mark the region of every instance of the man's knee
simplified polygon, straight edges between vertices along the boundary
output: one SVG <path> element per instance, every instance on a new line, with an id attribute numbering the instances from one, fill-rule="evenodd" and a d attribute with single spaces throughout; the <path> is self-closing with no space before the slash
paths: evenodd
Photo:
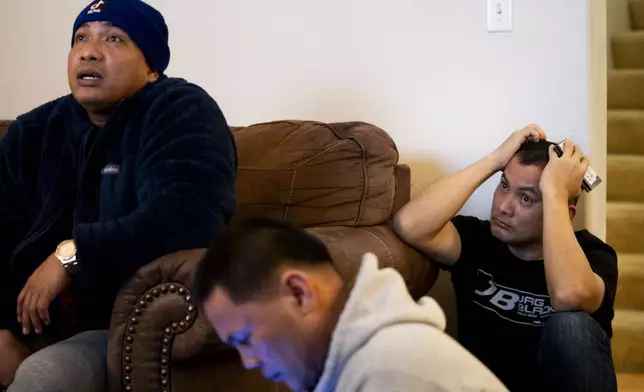
<path id="1" fill-rule="evenodd" d="M 611 356 L 610 343 L 608 336 L 597 322 L 588 314 L 584 312 L 560 312 L 552 315 L 543 330 L 539 353 L 539 365 L 543 374 L 544 390 L 553 391 L 616 391 L 615 371 Z"/>
<path id="2" fill-rule="evenodd" d="M 48 353 L 44 350 L 35 353 L 31 355 L 20 364 L 16 373 L 14 384 L 20 384 L 25 380 L 32 380 L 36 383 L 36 380 L 42 380 L 39 382 L 50 382 L 52 378 L 51 375 L 61 373 L 57 366 L 63 358 L 59 356 Z"/>
<path id="3" fill-rule="evenodd" d="M 14 342 L 15 338 L 13 334 L 10 330 L 2 329 L 0 329 L 0 347 L 5 347 Z"/>
<path id="4" fill-rule="evenodd" d="M 551 315 L 544 328 L 542 336 L 542 347 L 547 346 L 551 351 L 564 352 L 576 351 L 583 347 L 602 345 L 607 340 L 607 336 L 596 321 L 587 313 L 583 312 L 558 312 Z"/>
<path id="5" fill-rule="evenodd" d="M 102 390 L 105 384 L 106 362 L 106 331 L 87 332 L 69 340 L 52 345 L 29 356 L 18 368 L 14 382 L 7 392 L 38 391 L 52 392 L 73 390 L 82 391 Z"/>
<path id="6" fill-rule="evenodd" d="M 600 326 L 588 313 L 580 311 L 575 312 L 557 312 L 551 315 L 545 326 L 546 331 L 552 330 L 554 332 L 587 331 L 596 331 Z"/>
<path id="7" fill-rule="evenodd" d="M 551 315 L 546 324 L 546 329 L 565 330 L 586 329 L 591 324 L 597 323 L 587 312 L 577 311 L 579 312 L 557 312 Z"/>

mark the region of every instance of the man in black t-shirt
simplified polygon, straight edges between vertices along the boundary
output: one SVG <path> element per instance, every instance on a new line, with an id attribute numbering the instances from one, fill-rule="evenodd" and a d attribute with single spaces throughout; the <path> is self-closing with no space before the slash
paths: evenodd
<path id="1" fill-rule="evenodd" d="M 617 391 L 616 380 L 610 349 L 611 325 L 617 277 L 617 256 L 612 248 L 585 230 L 575 232 L 571 222 L 576 212 L 576 203 L 582 192 L 582 179 L 589 164 L 578 147 L 567 141 L 559 158 L 540 127 L 532 125 L 512 134 L 497 150 L 468 167 L 431 185 L 397 214 L 394 225 L 400 236 L 451 271 L 457 301 L 458 329 L 460 342 L 483 362 L 513 391 Z M 483 221 L 473 217 L 455 216 L 476 189 L 499 170 L 503 172 L 494 196 L 490 221 Z"/>

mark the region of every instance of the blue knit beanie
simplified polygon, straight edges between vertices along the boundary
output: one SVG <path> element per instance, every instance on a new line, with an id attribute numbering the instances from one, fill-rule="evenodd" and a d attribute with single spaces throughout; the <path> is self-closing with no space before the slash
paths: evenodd
<path id="1" fill-rule="evenodd" d="M 151 6 L 141 0 L 96 0 L 87 6 L 78 16 L 73 26 L 72 47 L 74 43 L 74 35 L 81 25 L 93 21 L 109 22 L 126 32 L 141 50 L 150 66 L 161 74 L 165 71 L 170 61 L 170 50 L 168 44 L 168 29 L 162 14 Z"/>

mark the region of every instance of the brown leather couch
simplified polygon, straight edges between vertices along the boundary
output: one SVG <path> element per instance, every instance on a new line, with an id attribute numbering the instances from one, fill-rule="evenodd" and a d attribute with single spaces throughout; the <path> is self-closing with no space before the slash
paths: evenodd
<path id="1" fill-rule="evenodd" d="M 349 280 L 356 273 L 362 252 L 371 251 L 378 255 L 383 266 L 391 266 L 401 272 L 413 296 L 417 298 L 427 293 L 434 284 L 438 272 L 435 266 L 397 238 L 390 228 L 391 217 L 410 198 L 410 171 L 407 166 L 398 164 L 398 152 L 392 139 L 382 130 L 372 125 L 357 122 L 328 124 L 302 121 L 279 121 L 233 129 L 239 154 L 239 172 L 236 187 L 238 202 L 238 217 L 262 216 L 289 220 L 303 226 L 326 243 L 341 274 Z M 185 250 L 156 260 L 140 270 L 122 289 L 114 306 L 108 352 L 109 390 L 142 392 L 163 391 L 189 392 L 210 391 L 286 391 L 286 387 L 265 381 L 259 373 L 243 370 L 235 351 L 218 340 L 194 304 L 190 289 L 194 268 L 203 250 Z"/>

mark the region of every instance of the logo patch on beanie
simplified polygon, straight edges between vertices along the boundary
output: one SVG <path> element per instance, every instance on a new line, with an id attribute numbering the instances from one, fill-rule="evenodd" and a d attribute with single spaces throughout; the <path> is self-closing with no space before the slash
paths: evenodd
<path id="1" fill-rule="evenodd" d="M 104 4 L 105 6 L 105 1 L 103 0 L 101 0 L 92 5 L 87 13 L 87 15 L 90 15 L 95 13 L 99 13 L 102 11 Z"/>

